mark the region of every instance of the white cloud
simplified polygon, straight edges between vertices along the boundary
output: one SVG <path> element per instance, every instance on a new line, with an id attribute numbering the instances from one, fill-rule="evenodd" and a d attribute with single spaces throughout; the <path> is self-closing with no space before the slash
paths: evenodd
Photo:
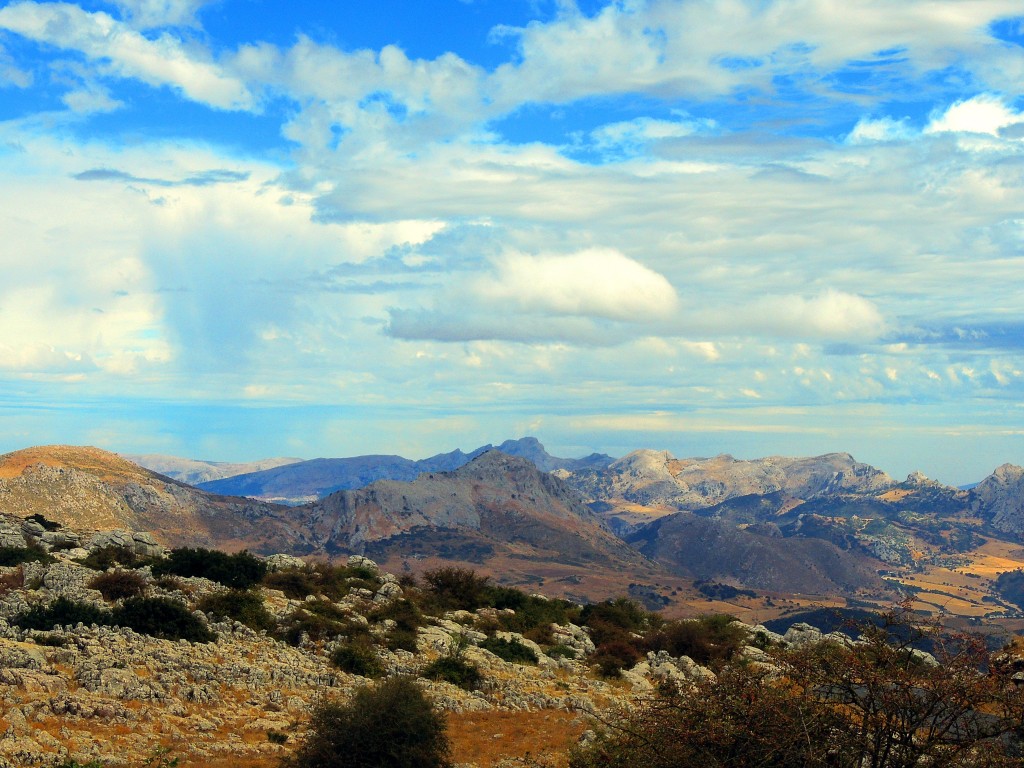
<path id="1" fill-rule="evenodd" d="M 879 119 L 861 118 L 847 137 L 847 141 L 851 144 L 862 144 L 906 140 L 914 137 L 918 134 L 910 125 L 906 118 L 897 120 L 892 118 L 884 117 Z"/>
<path id="2" fill-rule="evenodd" d="M 145 29 L 173 26 L 191 26 L 196 24 L 196 13 L 204 6 L 216 0 L 112 0 L 126 16 L 133 27 Z"/>
<path id="3" fill-rule="evenodd" d="M 670 316 L 678 306 L 678 298 L 674 289 L 664 276 L 612 249 L 594 248 L 570 254 L 542 254 L 508 253 L 497 261 L 495 274 L 472 282 L 470 289 L 487 304 L 510 304 L 524 311 L 545 314 L 596 317 L 629 322 L 650 320 Z"/>
<path id="4" fill-rule="evenodd" d="M 874 303 L 860 296 L 833 290 L 828 290 L 812 298 L 797 296 L 771 297 L 757 303 L 754 308 L 754 313 L 763 318 L 763 328 L 788 335 L 802 336 L 807 338 L 848 339 L 870 340 L 880 337 L 886 326 L 884 318 Z"/>
<path id="5" fill-rule="evenodd" d="M 88 85 L 77 90 L 70 91 L 64 94 L 62 100 L 73 113 L 80 114 L 94 114 L 115 111 L 123 106 L 123 102 L 113 98 L 106 89 L 95 85 Z"/>
<path id="6" fill-rule="evenodd" d="M 253 97 L 241 81 L 224 73 L 218 66 L 196 51 L 185 47 L 181 41 L 169 34 L 163 34 L 154 39 L 147 38 L 103 12 L 89 13 L 74 5 L 63 3 L 38 3 L 27 0 L 0 9 L 0 27 L 37 41 L 79 52 L 123 77 L 136 78 L 155 86 L 168 85 L 179 89 L 192 100 L 222 109 L 247 109 L 254 105 Z"/>
<path id="7" fill-rule="evenodd" d="M 925 131 L 929 133 L 950 132 L 987 134 L 997 137 L 1001 129 L 1019 123 L 1024 123 L 1024 113 L 1015 112 L 1008 108 L 1000 97 L 990 94 L 982 94 L 969 99 L 956 102 L 941 114 L 933 117 Z"/>

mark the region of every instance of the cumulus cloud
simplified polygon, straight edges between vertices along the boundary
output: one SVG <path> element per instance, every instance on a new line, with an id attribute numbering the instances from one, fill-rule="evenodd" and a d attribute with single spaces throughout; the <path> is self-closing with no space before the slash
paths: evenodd
<path id="1" fill-rule="evenodd" d="M 151 40 L 103 12 L 90 13 L 75 5 L 63 3 L 41 3 L 25 0 L 0 9 L 0 27 L 34 40 L 69 50 L 77 51 L 123 77 L 135 78 L 154 86 L 172 85 L 192 100 L 221 109 L 246 109 L 254 106 L 254 99 L 243 82 L 225 73 L 209 59 L 186 47 L 180 40 L 168 33 Z"/>
<path id="2" fill-rule="evenodd" d="M 1001 130 L 1009 126 L 1024 122 L 1024 114 L 1012 111 L 999 96 L 991 94 L 982 94 L 972 98 L 954 103 L 943 112 L 933 117 L 925 130 L 928 133 L 946 132 L 988 134 L 997 137 Z"/>
<path id="3" fill-rule="evenodd" d="M 874 303 L 864 297 L 834 290 L 828 290 L 814 297 L 792 296 L 771 297 L 758 302 L 753 309 L 762 318 L 764 329 L 787 335 L 808 338 L 841 339 L 857 339 L 866 340 L 878 338 L 884 331 L 886 326 L 883 316 Z"/>
<path id="4" fill-rule="evenodd" d="M 516 306 L 524 311 L 544 314 L 598 317 L 628 322 L 649 320 L 669 316 L 678 307 L 678 298 L 674 289 L 664 276 L 613 249 L 594 248 L 570 254 L 542 254 L 508 253 L 499 260 L 494 274 L 472 282 L 470 289 L 484 302 Z"/>

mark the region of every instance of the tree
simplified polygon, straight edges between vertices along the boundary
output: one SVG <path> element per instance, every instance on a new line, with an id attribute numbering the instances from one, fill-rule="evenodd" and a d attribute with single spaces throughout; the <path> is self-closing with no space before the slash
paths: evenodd
<path id="1" fill-rule="evenodd" d="M 374 686 L 360 687 L 349 702 L 325 701 L 314 708 L 309 732 L 297 751 L 283 761 L 282 768 L 449 768 L 449 748 L 444 718 L 434 710 L 430 702 L 411 677 L 393 677 Z"/>
<path id="2" fill-rule="evenodd" d="M 614 722 L 594 743 L 575 751 L 571 768 L 679 768 L 835 766 L 842 768 L 989 768 L 1023 765 L 1017 746 L 1024 708 L 1024 696 L 1002 671 L 987 670 L 987 653 L 979 639 L 945 634 L 938 625 L 915 623 L 905 611 L 886 614 L 880 624 L 860 624 L 861 639 L 847 643 L 828 641 L 789 650 L 773 650 L 770 664 L 733 663 L 722 669 L 716 681 L 702 681 L 685 686 L 666 684 L 646 706 Z M 934 656 L 919 650 L 926 643 Z"/>

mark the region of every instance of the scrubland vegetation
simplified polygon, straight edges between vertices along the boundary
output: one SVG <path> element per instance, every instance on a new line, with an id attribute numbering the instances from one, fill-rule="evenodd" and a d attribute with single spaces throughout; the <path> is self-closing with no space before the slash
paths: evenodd
<path id="1" fill-rule="evenodd" d="M 206 616 L 238 622 L 288 644 L 318 647 L 339 671 L 372 680 L 347 701 L 325 699 L 314 707 L 306 737 L 293 740 L 276 731 L 273 736 L 290 747 L 281 768 L 401 766 L 439 768 L 452 764 L 443 720 L 423 691 L 434 680 L 473 690 L 489 683 L 467 652 L 470 643 L 513 665 L 538 665 L 538 647 L 548 657 L 576 657 L 578 649 L 561 645 L 553 627 L 583 626 L 595 648 L 582 662 L 592 675 L 612 680 L 652 654 L 675 659 L 686 657 L 706 671 L 688 679 L 666 678 L 646 700 L 617 714 L 591 712 L 593 734 L 564 757 L 572 768 L 673 768 L 839 766 L 846 768 L 990 767 L 1024 765 L 1020 731 L 1024 720 L 1024 692 L 1011 679 L 1024 665 L 1005 654 L 994 663 L 981 643 L 917 621 L 907 612 L 893 612 L 879 622 L 857 625 L 858 640 L 834 638 L 798 645 L 777 643 L 724 615 L 670 621 L 624 597 L 583 606 L 494 584 L 489 578 L 464 568 L 444 567 L 394 584 L 394 596 L 355 615 L 340 604 L 347 596 L 372 597 L 383 581 L 370 566 L 318 563 L 269 571 L 265 562 L 245 552 L 232 555 L 205 549 L 179 549 L 161 559 L 142 562 L 114 552 L 93 553 L 85 563 L 100 570 L 87 586 L 99 591 L 107 605 L 63 597 L 27 608 L 10 620 L 13 626 L 45 632 L 77 624 L 125 627 L 154 637 L 205 643 L 216 640 Z M 417 631 L 440 621 L 466 629 L 452 634 L 447 649 L 417 669 L 417 676 L 390 676 L 384 650 L 417 653 Z M 296 603 L 286 612 L 272 613 L 265 604 L 267 590 L 278 590 Z M 223 588 L 191 594 L 188 579 L 200 575 Z M 0 590 L 19 588 L 13 581 Z"/>

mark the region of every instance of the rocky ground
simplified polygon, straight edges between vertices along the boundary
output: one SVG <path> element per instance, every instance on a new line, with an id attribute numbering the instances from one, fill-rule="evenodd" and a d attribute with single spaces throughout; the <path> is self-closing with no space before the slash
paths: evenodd
<path id="1" fill-rule="evenodd" d="M 368 680 L 336 670 L 328 660 L 332 644 L 301 641 L 297 647 L 241 624 L 198 614 L 218 638 L 209 643 L 163 640 L 119 627 L 76 625 L 44 631 L 18 628 L 10 621 L 31 605 L 44 605 L 62 597 L 109 607 L 100 593 L 88 586 L 99 573 L 77 562 L 88 552 L 113 545 L 151 554 L 158 546 L 145 534 L 121 532 L 81 533 L 62 532 L 62 537 L 46 536 L 53 563 L 26 562 L 0 571 L 0 768 L 98 760 L 110 765 L 140 766 L 160 748 L 168 748 L 189 764 L 267 765 L 301 739 L 311 706 L 325 696 L 345 697 Z M 434 659 L 452 652 L 454 643 L 464 644 L 463 658 L 480 668 L 484 683 L 471 692 L 442 681 L 422 681 L 437 707 L 455 713 L 518 712 L 571 712 L 583 722 L 589 715 L 628 705 L 646 694 L 664 677 L 684 679 L 713 674 L 689 660 L 656 653 L 612 681 L 599 677 L 584 658 L 594 648 L 586 629 L 569 624 L 553 627 L 557 644 L 575 650 L 582 660 L 547 656 L 539 645 L 513 633 L 497 633 L 534 649 L 538 664 L 508 663 L 477 645 L 487 637 L 475 627 L 495 621 L 495 608 L 455 612 L 434 618 L 417 632 L 417 653 L 377 649 L 387 674 L 417 674 Z M 388 620 L 374 624 L 367 617 L 376 608 L 402 598 L 406 588 L 366 558 L 354 557 L 349 564 L 373 572 L 373 590 L 361 585 L 333 605 L 378 636 L 389 630 Z M 204 578 L 154 579 L 148 567 L 136 571 L 145 578 L 147 595 L 168 597 L 190 606 L 224 587 Z M 0 523 L 0 545 L 10 547 L 44 535 L 37 522 L 8 518 Z M 262 588 L 265 606 L 281 620 L 305 601 L 290 600 L 280 591 Z M 294 557 L 275 556 L 268 559 L 273 568 L 296 566 Z M 747 651 L 753 658 L 762 652 L 752 647 Z"/>

